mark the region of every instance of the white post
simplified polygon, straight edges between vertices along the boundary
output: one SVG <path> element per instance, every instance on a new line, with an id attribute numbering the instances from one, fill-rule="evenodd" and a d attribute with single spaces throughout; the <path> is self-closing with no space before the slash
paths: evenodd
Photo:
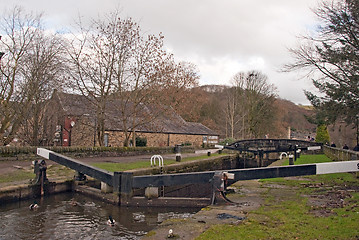
<path id="1" fill-rule="evenodd" d="M 158 163 L 159 167 L 163 167 L 164 166 L 163 157 L 160 155 L 153 155 L 150 160 L 151 166 L 151 167 L 156 166 L 156 159 L 158 159 Z"/>
<path id="2" fill-rule="evenodd" d="M 291 139 L 291 129 L 289 125 L 288 130 L 288 139 Z"/>

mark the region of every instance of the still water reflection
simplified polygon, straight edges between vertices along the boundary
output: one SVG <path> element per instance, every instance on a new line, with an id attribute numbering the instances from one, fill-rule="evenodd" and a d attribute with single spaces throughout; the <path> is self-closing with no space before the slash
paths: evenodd
<path id="1" fill-rule="evenodd" d="M 40 208 L 31 211 L 29 207 L 35 200 L 23 201 L 16 203 L 0 205 L 0 239 L 95 239 L 138 239 L 157 226 L 161 222 L 167 219 L 174 218 L 185 218 L 191 216 L 200 209 L 166 208 L 126 208 L 104 203 L 100 201 L 81 195 L 74 193 L 58 194 L 44 198 L 36 200 Z M 107 221 L 110 214 L 116 222 L 115 226 L 111 226 L 107 225 Z"/>

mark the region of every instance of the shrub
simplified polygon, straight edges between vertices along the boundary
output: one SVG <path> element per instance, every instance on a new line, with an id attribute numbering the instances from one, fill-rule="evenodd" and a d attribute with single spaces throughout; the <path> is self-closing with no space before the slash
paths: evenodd
<path id="1" fill-rule="evenodd" d="M 325 144 L 330 142 L 330 138 L 328 130 L 326 125 L 324 124 L 320 124 L 322 125 L 317 126 L 316 138 L 316 142 Z"/>
<path id="2" fill-rule="evenodd" d="M 232 138 L 227 138 L 223 140 L 218 144 L 225 145 L 226 145 L 234 143 L 236 140 Z"/>

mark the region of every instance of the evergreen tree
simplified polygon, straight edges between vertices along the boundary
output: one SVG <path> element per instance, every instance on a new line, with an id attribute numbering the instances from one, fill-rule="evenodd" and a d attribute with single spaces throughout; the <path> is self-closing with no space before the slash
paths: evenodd
<path id="1" fill-rule="evenodd" d="M 330 138 L 328 130 L 326 125 L 325 124 L 321 124 L 317 126 L 316 137 L 316 142 L 325 144 L 329 144 L 330 140 Z"/>
<path id="2" fill-rule="evenodd" d="M 333 0 L 331 1 L 323 1 L 315 12 L 321 23 L 316 34 L 312 34 L 304 38 L 300 47 L 290 50 L 295 58 L 294 63 L 286 65 L 286 70 L 291 70 L 306 69 L 314 75 L 313 84 L 321 94 L 318 96 L 310 92 L 306 92 L 307 97 L 316 108 L 318 110 L 325 114 L 328 121 L 332 122 L 339 117 L 345 117 L 348 123 L 355 123 L 355 117 L 359 112 L 359 77 L 358 73 L 359 67 L 359 0 Z"/>

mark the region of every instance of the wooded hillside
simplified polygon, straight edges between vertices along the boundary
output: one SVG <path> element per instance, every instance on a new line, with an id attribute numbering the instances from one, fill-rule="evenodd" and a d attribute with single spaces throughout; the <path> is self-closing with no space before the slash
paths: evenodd
<path id="1" fill-rule="evenodd" d="M 175 109 L 186 121 L 199 122 L 219 133 L 222 139 L 229 137 L 228 128 L 226 124 L 224 109 L 226 104 L 226 96 L 229 86 L 219 85 L 205 85 L 188 90 L 188 92 L 181 103 L 173 106 Z M 276 98 L 274 102 L 274 109 L 272 113 L 274 118 L 274 122 L 273 126 L 266 129 L 270 138 L 287 138 L 288 134 L 288 126 L 291 130 L 291 134 L 293 138 L 305 138 L 309 135 L 313 136 L 316 128 L 314 124 L 309 123 L 306 119 L 306 116 L 311 116 L 313 112 L 310 107 L 297 105 L 287 100 Z M 239 139 L 242 137 L 237 135 L 235 138 Z"/>

